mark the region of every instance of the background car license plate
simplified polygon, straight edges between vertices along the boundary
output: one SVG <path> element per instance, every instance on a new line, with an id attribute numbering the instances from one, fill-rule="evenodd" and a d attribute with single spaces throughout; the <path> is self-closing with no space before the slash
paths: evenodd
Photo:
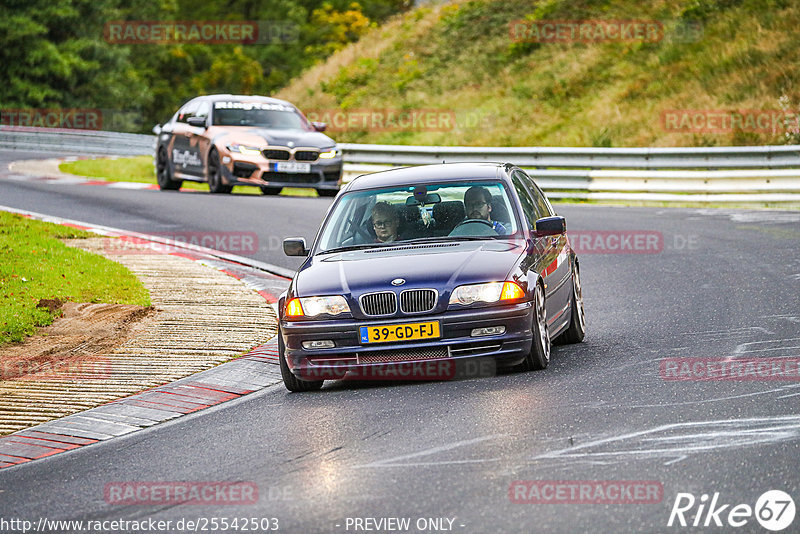
<path id="1" fill-rule="evenodd" d="M 440 326 L 438 321 L 433 322 L 415 323 L 364 327 L 360 327 L 360 337 L 362 343 L 377 343 L 403 341 L 436 338 L 440 337 Z"/>
<path id="2" fill-rule="evenodd" d="M 311 168 L 310 163 L 290 162 L 275 162 L 275 172 L 298 173 L 306 173 L 310 172 Z"/>

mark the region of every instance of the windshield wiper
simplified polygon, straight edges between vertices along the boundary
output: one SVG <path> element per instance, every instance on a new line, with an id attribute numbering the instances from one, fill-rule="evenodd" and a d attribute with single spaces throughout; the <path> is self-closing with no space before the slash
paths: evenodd
<path id="1" fill-rule="evenodd" d="M 402 241 L 397 243 L 410 244 L 433 243 L 452 241 L 480 241 L 490 239 L 494 239 L 494 236 L 443 236 L 439 237 L 430 237 L 418 238 Z"/>
<path id="2" fill-rule="evenodd" d="M 385 245 L 375 243 L 370 244 L 352 245 L 333 248 L 327 250 L 321 251 L 317 254 L 325 254 L 341 252 L 355 250 L 359 250 L 380 247 Z"/>

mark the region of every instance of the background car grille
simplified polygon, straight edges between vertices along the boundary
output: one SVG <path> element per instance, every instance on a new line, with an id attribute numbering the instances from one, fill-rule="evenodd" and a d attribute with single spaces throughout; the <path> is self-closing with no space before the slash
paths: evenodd
<path id="1" fill-rule="evenodd" d="M 435 306 L 437 298 L 437 294 L 435 290 L 429 289 L 413 289 L 401 292 L 400 297 L 400 308 L 403 313 L 421 313 L 431 311 Z"/>
<path id="2" fill-rule="evenodd" d="M 307 184 L 312 184 L 320 182 L 320 175 L 315 173 L 289 173 L 265 172 L 261 176 L 262 180 L 270 182 L 292 183 Z"/>
<path id="3" fill-rule="evenodd" d="M 447 358 L 449 355 L 446 347 L 436 347 L 432 348 L 380 351 L 367 354 L 358 354 L 358 364 L 410 361 L 438 359 Z"/>
<path id="4" fill-rule="evenodd" d="M 360 299 L 360 303 L 362 311 L 365 315 L 373 316 L 388 315 L 394 314 L 397 310 L 397 302 L 395 293 L 391 292 L 383 292 L 379 293 L 371 293 L 363 295 Z"/>
<path id="5" fill-rule="evenodd" d="M 276 149 L 269 149 L 269 148 L 262 151 L 263 156 L 268 159 L 275 160 L 286 161 L 290 159 L 290 153 L 288 150 Z"/>
<path id="6" fill-rule="evenodd" d="M 312 162 L 317 160 L 319 155 L 318 151 L 299 150 L 295 152 L 295 161 L 308 161 Z"/>

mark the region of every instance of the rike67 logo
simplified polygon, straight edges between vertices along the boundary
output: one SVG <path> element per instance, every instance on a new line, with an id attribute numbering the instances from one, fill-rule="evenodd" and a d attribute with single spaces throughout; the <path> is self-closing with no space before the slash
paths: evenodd
<path id="1" fill-rule="evenodd" d="M 795 504 L 791 496 L 785 492 L 778 490 L 771 490 L 764 493 L 757 499 L 754 507 L 744 503 L 735 505 L 720 503 L 720 493 L 715 492 L 709 501 L 709 494 L 704 494 L 698 499 L 690 493 L 678 493 L 673 504 L 667 526 L 679 525 L 683 527 L 689 526 L 698 527 L 740 527 L 750 524 L 753 517 L 765 529 L 776 532 L 784 530 L 793 523 L 796 512 Z"/>

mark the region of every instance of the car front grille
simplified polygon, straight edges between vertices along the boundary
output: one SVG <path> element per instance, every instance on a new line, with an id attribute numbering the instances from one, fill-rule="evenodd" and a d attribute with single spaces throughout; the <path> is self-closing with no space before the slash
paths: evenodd
<path id="1" fill-rule="evenodd" d="M 400 308 L 403 313 L 423 313 L 428 312 L 434 309 L 438 296 L 436 291 L 432 289 L 412 289 L 401 292 L 400 297 Z"/>
<path id="2" fill-rule="evenodd" d="M 397 300 L 394 292 L 379 292 L 377 293 L 370 293 L 362 295 L 359 300 L 362 312 L 368 316 L 382 316 L 395 314 L 397 310 Z"/>
<path id="3" fill-rule="evenodd" d="M 278 149 L 273 149 L 269 148 L 263 150 L 262 153 L 264 157 L 271 160 L 288 161 L 291 155 L 288 150 Z"/>
<path id="4" fill-rule="evenodd" d="M 398 362 L 440 359 L 449 357 L 447 347 L 434 347 L 432 348 L 409 349 L 401 350 L 389 350 L 372 352 L 358 355 L 358 364 Z"/>
<path id="5" fill-rule="evenodd" d="M 319 152 L 317 151 L 301 150 L 297 150 L 294 155 L 296 161 L 303 161 L 312 162 L 317 160 L 319 156 Z"/>

